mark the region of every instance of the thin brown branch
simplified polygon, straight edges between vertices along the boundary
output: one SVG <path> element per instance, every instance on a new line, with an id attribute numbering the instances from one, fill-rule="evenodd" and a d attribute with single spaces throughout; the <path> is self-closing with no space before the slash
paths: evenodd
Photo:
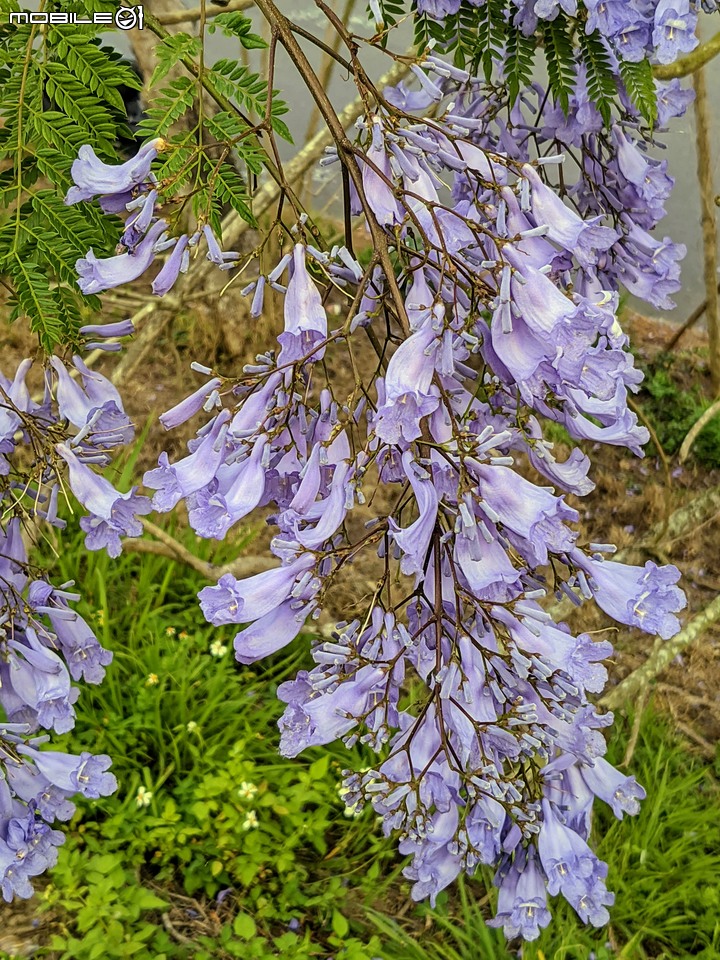
<path id="1" fill-rule="evenodd" d="M 202 6 L 197 8 L 178 10 L 159 15 L 157 17 L 158 22 L 164 26 L 185 23 L 190 23 L 200 21 L 203 17 Z M 206 19 L 216 16 L 222 13 L 239 12 L 254 6 L 254 0 L 231 0 L 226 5 L 221 8 L 213 9 L 208 9 L 205 14 Z"/>
<path id="2" fill-rule="evenodd" d="M 675 332 L 663 349 L 670 352 L 676 345 L 682 336 L 692 327 L 693 327 L 706 311 L 708 303 L 707 298 L 693 311 L 687 319 Z M 718 282 L 716 291 L 720 295 L 720 281 Z"/>
<path id="3" fill-rule="evenodd" d="M 694 441 L 710 420 L 720 413 L 720 398 L 708 408 L 696 422 L 692 427 L 683 441 L 679 453 L 679 462 L 682 463 L 686 460 Z"/>
<path id="4" fill-rule="evenodd" d="M 705 293 L 707 304 L 706 311 L 709 342 L 709 365 L 713 389 L 716 395 L 720 392 L 720 308 L 718 300 L 718 288 L 717 228 L 713 168 L 713 154 L 710 127 L 711 122 L 705 74 L 702 69 L 692 76 L 696 97 L 694 105 L 696 120 L 697 160 L 697 172 L 701 204 Z"/>
<path id="5" fill-rule="evenodd" d="M 273 565 L 273 558 L 268 555 L 262 555 L 239 557 L 229 563 L 220 565 L 207 562 L 196 556 L 181 543 L 161 528 L 145 518 L 140 518 L 145 530 L 157 539 L 153 540 L 134 538 L 123 539 L 123 548 L 129 552 L 146 553 L 163 556 L 184 564 L 190 567 L 207 579 L 216 581 L 227 572 L 237 577 L 247 577 L 267 569 Z"/>
<path id="6" fill-rule="evenodd" d="M 642 666 L 637 669 L 606 694 L 600 701 L 601 705 L 609 709 L 615 709 L 632 700 L 636 700 L 649 686 L 656 677 L 663 672 L 682 651 L 705 635 L 709 628 L 720 619 L 720 596 L 690 621 L 676 636 L 656 647 Z"/>
<path id="7" fill-rule="evenodd" d="M 273 0 L 256 0 L 256 4 L 266 19 L 277 31 L 278 35 L 316 104 L 337 146 L 341 158 L 356 189 L 370 231 L 372 242 L 383 270 L 388 287 L 404 333 L 408 336 L 410 328 L 404 301 L 400 291 L 389 251 L 387 236 L 377 220 L 365 196 L 361 172 L 354 155 L 354 149 L 320 81 L 295 37 L 290 22 L 278 9 Z M 367 92 L 360 82 L 356 73 L 355 78 L 361 97 Z M 343 38 L 352 52 L 352 41 L 344 35 Z M 327 16 L 332 16 L 322 4 Z"/>

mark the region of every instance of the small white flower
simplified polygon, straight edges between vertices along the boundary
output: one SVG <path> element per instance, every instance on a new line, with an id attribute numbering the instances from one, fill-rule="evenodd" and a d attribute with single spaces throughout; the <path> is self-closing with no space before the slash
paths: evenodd
<path id="1" fill-rule="evenodd" d="M 186 730 L 190 733 L 196 733 L 199 729 L 197 722 L 193 721 L 188 721 Z"/>
<path id="2" fill-rule="evenodd" d="M 174 627 L 170 626 L 165 629 L 165 634 L 168 636 L 175 636 L 176 634 L 176 630 Z"/>
<path id="3" fill-rule="evenodd" d="M 146 807 L 152 802 L 153 793 L 143 786 L 139 786 L 135 800 L 138 808 Z"/>
<path id="4" fill-rule="evenodd" d="M 247 813 L 244 821 L 242 825 L 242 830 L 247 831 L 258 827 L 258 819 L 255 811 L 250 809 Z"/>
<path id="5" fill-rule="evenodd" d="M 227 653 L 228 647 L 219 640 L 214 640 L 210 646 L 210 652 L 212 656 L 219 658 L 223 657 Z"/>
<path id="6" fill-rule="evenodd" d="M 257 786 L 252 783 L 243 781 L 240 785 L 238 792 L 239 796 L 243 799 L 248 800 L 252 799 L 258 790 Z"/>
<path id="7" fill-rule="evenodd" d="M 158 675 L 154 673 L 150 673 L 146 680 L 146 685 L 151 686 L 158 685 L 160 681 Z"/>

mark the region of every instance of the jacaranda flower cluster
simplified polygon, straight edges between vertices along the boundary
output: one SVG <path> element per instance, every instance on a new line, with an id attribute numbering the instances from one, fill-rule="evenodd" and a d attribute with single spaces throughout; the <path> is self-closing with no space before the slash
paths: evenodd
<path id="1" fill-rule="evenodd" d="M 411 66 L 411 81 L 366 95 L 353 146 L 338 138 L 321 163 L 344 165 L 345 208 L 357 219 L 344 245 L 321 250 L 303 215 L 291 227 L 293 241 L 273 263 L 261 243 L 258 274 L 246 287 L 252 321 L 262 317 L 268 287 L 283 295 L 284 328 L 275 344 L 240 371 L 225 373 L 194 363 L 205 382 L 159 419 L 168 430 L 206 413 L 185 457 L 173 462 L 164 452 L 143 479 L 151 497 L 119 493 L 100 474 L 111 447 L 128 441 L 132 431 L 112 387 L 74 360 L 82 385 L 55 359 L 47 371 L 44 404 L 33 406 L 21 372 L 5 385 L 0 452 L 9 465 L 17 439 L 31 439 L 39 417 L 53 440 L 39 469 L 36 501 L 27 514 L 56 518 L 59 469 L 88 513 L 82 521 L 87 547 L 119 554 L 122 537 L 140 534 L 140 515 L 185 505 L 195 533 L 221 540 L 254 509 L 268 507 L 275 567 L 243 580 L 228 573 L 199 593 L 200 607 L 209 624 L 237 626 L 236 660 L 247 665 L 283 649 L 330 606 L 330 591 L 362 553 L 376 553 L 379 576 L 364 610 L 316 636 L 311 667 L 281 686 L 280 750 L 287 757 L 340 738 L 349 746 L 361 741 L 377 754 L 370 769 L 344 772 L 342 800 L 356 813 L 369 804 L 399 841 L 414 898 L 431 900 L 461 874 L 491 865 L 499 892 L 495 923 L 510 937 L 536 938 L 550 920 L 549 896 L 562 895 L 589 924 L 608 922 L 607 868 L 589 847 L 591 812 L 597 797 L 619 817 L 636 813 L 645 791 L 606 761 L 603 731 L 613 720 L 591 702 L 606 684 L 611 644 L 552 620 L 549 600 L 592 601 L 621 624 L 669 639 L 685 602 L 674 566 L 618 564 L 612 544 L 583 541 L 566 495 L 584 496 L 593 489 L 589 458 L 577 448 L 561 463 L 543 432 L 544 421 L 561 424 L 574 439 L 624 446 L 640 456 L 648 436 L 627 402 L 641 380 L 616 315 L 621 288 L 663 308 L 673 305 L 684 248 L 653 234 L 673 184 L 664 163 L 652 156 L 653 140 L 622 86 L 611 129 L 591 101 L 583 66 L 578 67 L 567 113 L 536 83 L 511 104 L 501 86 L 489 87 L 434 53 Z M 4 528 L 8 561 L 8 663 L 21 661 L 21 672 L 2 687 L 16 762 L 47 781 L 64 803 L 72 789 L 111 790 L 104 757 L 47 761 L 25 737 L 39 726 L 67 730 L 75 693 L 65 673 L 99 679 L 107 657 L 77 625 L 67 590 L 28 576 L 18 512 Z M 67 203 L 99 199 L 107 213 L 127 213 L 121 254 L 101 261 L 90 251 L 77 265 L 82 290 L 93 293 L 142 277 L 160 250 L 172 250 L 152 285 L 158 295 L 171 288 L 203 234 L 210 259 L 223 269 L 236 263 L 207 226 L 176 238 L 157 211 L 162 191 L 150 167 L 166 142 L 153 139 L 132 160 L 114 168 L 100 162 L 88 145 L 80 150 Z M 610 58 L 669 60 L 693 48 L 697 5 L 686 0 L 588 3 L 586 28 L 604 37 Z M 515 21 L 531 34 L 540 20 L 579 12 L 575 0 L 515 0 Z M 685 110 L 690 96 L 675 82 L 659 88 L 657 130 Z M 417 10 L 439 20 L 458 12 L 461 0 L 417 0 Z M 359 262 L 349 245 L 363 225 L 371 230 L 369 261 Z M 39 795 L 24 787 L 13 802 L 42 817 Z M 56 836 L 43 826 L 45 861 Z M 331 376 L 342 360 L 353 377 Z"/>

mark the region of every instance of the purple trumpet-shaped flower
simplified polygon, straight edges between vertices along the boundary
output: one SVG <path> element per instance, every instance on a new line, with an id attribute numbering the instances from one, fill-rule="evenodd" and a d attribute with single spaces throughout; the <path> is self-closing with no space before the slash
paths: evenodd
<path id="1" fill-rule="evenodd" d="M 658 635 L 663 639 L 669 639 L 680 630 L 680 622 L 674 614 L 686 606 L 687 600 L 682 590 L 675 585 L 680 578 L 680 571 L 673 565 L 658 566 L 652 561 L 647 561 L 644 568 L 606 560 L 597 560 L 586 557 L 580 550 L 573 550 L 570 555 L 575 564 L 589 576 L 591 589 L 596 602 L 604 612 L 621 623 L 637 627 L 645 632 Z"/>
<path id="2" fill-rule="evenodd" d="M 532 193 L 532 210 L 537 226 L 548 226 L 548 237 L 574 256 L 580 265 L 586 269 L 597 263 L 598 253 L 607 250 L 619 239 L 619 234 L 613 229 L 599 225 L 600 216 L 585 221 L 565 205 L 558 195 L 543 183 L 536 170 L 530 164 L 522 167 L 523 176 L 531 183 Z"/>
<path id="3" fill-rule="evenodd" d="M 192 454 L 171 465 L 166 453 L 162 452 L 158 460 L 159 466 L 145 473 L 143 480 L 145 486 L 157 491 L 152 498 L 152 508 L 164 513 L 170 510 L 181 500 L 200 489 L 212 480 L 226 456 L 225 442 L 230 414 L 227 410 L 222 410 L 215 418 L 212 425 Z"/>
<path id="4" fill-rule="evenodd" d="M 344 680 L 331 692 L 313 696 L 313 690 L 298 676 L 298 680 L 281 684 L 277 696 L 289 705 L 278 723 L 281 733 L 280 751 L 283 756 L 294 757 L 308 747 L 326 744 L 345 735 L 356 726 L 358 717 L 367 712 L 368 699 L 370 692 L 384 676 L 384 670 L 369 663 L 360 669 L 351 677 Z"/>
<path id="5" fill-rule="evenodd" d="M 402 223 L 403 213 L 392 186 L 393 176 L 389 158 L 384 145 L 384 139 L 380 119 L 373 120 L 372 143 L 367 152 L 367 158 L 373 166 L 368 163 L 362 163 L 362 175 L 364 191 L 367 201 L 379 224 L 390 227 Z"/>
<path id="6" fill-rule="evenodd" d="M 392 538 L 402 551 L 401 570 L 406 575 L 419 574 L 423 572 L 428 551 L 437 516 L 438 498 L 431 476 L 414 465 L 412 455 L 407 451 L 402 456 L 403 465 L 415 496 L 419 517 L 406 528 L 400 528 L 394 520 L 389 520 Z"/>
<path id="7" fill-rule="evenodd" d="M 548 551 L 564 552 L 572 548 L 576 535 L 566 527 L 565 520 L 578 521 L 578 513 L 564 502 L 563 498 L 554 496 L 548 489 L 538 487 L 507 467 L 473 462 L 473 469 L 479 480 L 478 490 L 482 504 L 486 503 L 507 529 L 522 539 L 524 549 L 540 563 L 547 563 Z"/>
<path id="8" fill-rule="evenodd" d="M 206 620 L 216 626 L 229 623 L 249 623 L 264 617 L 285 601 L 290 594 L 296 579 L 315 564 L 315 559 L 311 553 L 305 553 L 289 564 L 266 571 L 240 581 L 230 574 L 223 575 L 216 585 L 203 588 L 199 594 L 201 608 Z"/>
<path id="9" fill-rule="evenodd" d="M 220 473 L 216 480 L 196 491 L 189 506 L 189 522 L 194 531 L 201 537 L 222 540 L 232 526 L 258 506 L 265 493 L 266 469 L 263 465 L 263 455 L 267 438 L 261 437 L 254 444 L 251 454 L 246 460 L 225 469 L 230 479 L 229 483 L 223 482 L 219 488 Z M 205 473 L 203 479 L 211 474 Z"/>
<path id="10" fill-rule="evenodd" d="M 426 14 L 436 20 L 442 20 L 446 17 L 457 13 L 460 8 L 461 0 L 417 0 L 417 10 L 418 14 Z"/>
<path id="11" fill-rule="evenodd" d="M 538 864 L 534 848 L 530 846 L 526 851 L 521 849 L 516 852 L 514 860 L 500 872 L 494 881 L 499 887 L 497 915 L 487 923 L 490 927 L 502 927 L 505 935 L 508 939 L 520 937 L 530 942 L 538 938 L 541 930 L 549 925 L 551 918 L 550 912 L 547 907 L 547 892 L 545 879 Z"/>
<path id="12" fill-rule="evenodd" d="M 76 380 L 71 378 L 65 365 L 56 357 L 50 357 L 50 363 L 58 377 L 55 391 L 60 415 L 80 431 L 79 437 L 90 435 L 89 443 L 101 446 L 130 443 L 134 435 L 134 427 L 124 411 L 120 395 L 112 383 L 100 374 L 90 371 L 79 357 L 74 358 L 75 367 L 81 374 L 85 392 Z"/>
<path id="13" fill-rule="evenodd" d="M 29 881 L 31 877 L 39 875 L 57 862 L 57 847 L 65 841 L 61 832 L 52 829 L 36 816 L 35 810 L 30 808 L 23 815 L 11 816 L 8 820 L 0 840 L 0 880 L 3 898 L 10 903 L 15 895 L 28 900 L 33 894 L 33 888 Z"/>
<path id="14" fill-rule="evenodd" d="M 403 440 L 408 443 L 421 437 L 420 421 L 439 407 L 439 395 L 432 383 L 435 366 L 435 350 L 439 341 L 429 319 L 422 328 L 412 335 L 399 346 L 388 364 L 384 385 L 384 398 L 378 408 L 374 423 L 375 434 L 386 443 L 398 444 Z"/>
<path id="15" fill-rule="evenodd" d="M 25 570 L 28 558 L 22 536 L 22 525 L 19 517 L 11 517 L 4 527 L 0 526 L 0 581 L 2 585 L 2 592 L 7 595 L 14 590 L 18 596 L 25 587 L 28 579 Z"/>
<path id="16" fill-rule="evenodd" d="M 15 434 L 21 422 L 21 418 L 16 411 L 27 412 L 33 407 L 29 391 L 25 382 L 25 378 L 33 363 L 32 359 L 26 359 L 19 364 L 12 382 L 0 381 L 0 477 L 9 474 L 10 466 L 6 456 L 11 454 L 15 447 Z M 13 410 L 10 404 L 16 408 Z"/>
<path id="17" fill-rule="evenodd" d="M 74 725 L 74 714 L 72 707 L 80 692 L 71 686 L 68 672 L 60 657 L 40 644 L 34 630 L 28 627 L 22 640 L 8 640 L 9 653 L 4 673 L 4 678 L 21 702 L 36 714 L 38 724 L 46 729 L 53 729 L 59 733 L 68 732 Z"/>
<path id="18" fill-rule="evenodd" d="M 211 227 L 207 224 L 203 227 L 203 231 L 208 247 L 207 259 L 214 263 L 224 270 L 232 269 L 239 258 L 239 253 L 231 251 L 222 251 Z"/>
<path id="19" fill-rule="evenodd" d="M 94 294 L 138 279 L 149 267 L 155 256 L 155 246 L 167 228 L 167 223 L 163 220 L 159 220 L 151 228 L 130 254 L 126 253 L 103 259 L 98 259 L 91 248 L 86 257 L 76 261 L 76 269 L 79 275 L 78 285 L 83 293 L 87 295 Z"/>
<path id="20" fill-rule="evenodd" d="M 64 791 L 53 784 L 33 766 L 23 761 L 17 762 L 8 758 L 5 762 L 5 770 L 8 782 L 15 795 L 28 804 L 34 803 L 38 812 L 49 824 L 56 820 L 67 821 L 71 819 L 75 811 L 75 806 L 69 799 L 75 791 Z"/>
<path id="21" fill-rule="evenodd" d="M 652 40 L 658 62 L 664 64 L 672 63 L 680 54 L 691 52 L 697 45 L 699 41 L 696 35 L 697 13 L 691 9 L 689 0 L 659 0 L 654 12 L 654 26 Z"/>
<path id="22" fill-rule="evenodd" d="M 474 527 L 472 531 L 458 534 L 455 543 L 455 561 L 473 596 L 485 601 L 505 602 L 515 597 L 523 591 L 519 571 L 513 566 L 505 550 L 494 538 L 488 543 L 479 535 L 478 528 Z"/>
<path id="23" fill-rule="evenodd" d="M 160 421 L 167 431 L 184 423 L 201 410 L 210 396 L 215 391 L 222 385 L 222 379 L 215 377 L 199 388 L 172 408 L 159 416 Z"/>
<path id="24" fill-rule="evenodd" d="M 593 765 L 583 765 L 579 767 L 580 774 L 592 793 L 611 806 L 613 812 L 618 819 L 622 819 L 624 814 L 636 815 L 640 808 L 640 802 L 646 798 L 646 792 L 634 777 L 625 775 L 621 773 L 602 757 L 597 757 Z"/>
<path id="25" fill-rule="evenodd" d="M 55 634 L 47 639 L 54 644 L 58 643 L 73 680 L 85 679 L 88 683 L 100 683 L 106 674 L 104 669 L 113 659 L 112 653 L 101 646 L 96 637 L 84 619 L 69 607 L 65 599 L 68 595 L 64 590 L 56 591 L 50 584 L 42 580 L 37 580 L 32 582 L 28 591 L 28 602 L 38 614 L 48 615 Z"/>
<path id="26" fill-rule="evenodd" d="M 234 639 L 235 658 L 242 664 L 251 664 L 282 649 L 295 639 L 304 624 L 305 614 L 296 608 L 296 604 L 292 601 L 287 600 L 274 610 L 253 622 L 250 626 L 239 632 Z"/>
<path id="27" fill-rule="evenodd" d="M 18 752 L 31 760 L 39 771 L 49 782 L 71 794 L 79 793 L 91 799 L 97 799 L 102 796 L 110 796 L 117 788 L 117 781 L 114 775 L 108 772 L 112 760 L 106 755 L 93 755 L 87 752 L 76 755 L 53 751 L 40 751 L 28 746 L 18 746 Z"/>
<path id="28" fill-rule="evenodd" d="M 120 242 L 129 249 L 133 250 L 146 234 L 152 223 L 155 206 L 158 196 L 157 190 L 153 190 L 149 193 L 135 202 L 140 205 L 140 209 L 127 223 Z"/>
<path id="29" fill-rule="evenodd" d="M 119 493 L 106 479 L 95 474 L 88 466 L 81 462 L 67 444 L 57 444 L 56 450 L 68 465 L 70 487 L 81 504 L 90 512 L 91 516 L 81 518 L 80 525 L 86 534 L 85 545 L 89 550 L 107 549 L 108 554 L 113 558 L 119 556 L 122 548 L 120 536 L 141 536 L 143 528 L 137 516 L 152 512 L 152 505 L 149 499 L 135 494 L 135 488 L 124 494 Z"/>
<path id="30" fill-rule="evenodd" d="M 589 922 L 596 926 L 602 926 L 610 920 L 606 907 L 614 902 L 614 897 L 605 888 L 604 879 L 607 875 L 607 866 L 599 861 L 587 844 L 579 835 L 560 822 L 552 811 L 548 800 L 542 800 L 543 820 L 537 841 L 539 854 L 543 869 L 548 879 L 548 890 L 553 895 L 560 893 L 567 899 L 585 922 Z"/>
<path id="31" fill-rule="evenodd" d="M 152 162 L 166 144 L 160 137 L 144 144 L 133 158 L 120 165 L 109 165 L 98 159 L 90 145 L 80 146 L 77 159 L 72 164 L 71 173 L 75 186 L 70 188 L 64 202 L 69 205 L 101 195 L 107 196 L 129 194 L 132 189 L 148 179 Z"/>
<path id="32" fill-rule="evenodd" d="M 79 331 L 82 335 L 87 337 L 116 338 L 131 336 L 135 333 L 135 327 L 131 319 L 105 324 L 92 324 L 81 327 Z"/>
<path id="33" fill-rule="evenodd" d="M 320 294 L 307 270 L 305 248 L 302 244 L 296 244 L 293 253 L 293 272 L 288 284 L 284 307 L 285 330 L 278 338 L 281 348 L 278 358 L 278 365 L 295 363 L 305 357 L 311 362 L 319 361 L 324 356 L 325 350 L 324 342 L 327 337 L 327 318 Z"/>
<path id="34" fill-rule="evenodd" d="M 172 287 L 178 278 L 179 274 L 187 271 L 189 264 L 188 236 L 184 234 L 179 237 L 170 255 L 155 278 L 152 282 L 152 292 L 158 296 L 164 296 Z"/>

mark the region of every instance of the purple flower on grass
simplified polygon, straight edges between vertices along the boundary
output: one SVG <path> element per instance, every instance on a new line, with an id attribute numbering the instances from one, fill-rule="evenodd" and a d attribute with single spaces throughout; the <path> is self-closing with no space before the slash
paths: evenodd
<path id="1" fill-rule="evenodd" d="M 548 889 L 552 896 L 561 892 L 578 913 L 584 922 L 589 922 L 596 926 L 602 926 L 608 922 L 609 916 L 606 906 L 613 904 L 615 898 L 605 888 L 604 879 L 607 875 L 607 866 L 599 860 L 581 837 L 559 821 L 552 811 L 548 800 L 542 800 L 543 820 L 537 841 L 539 854 L 543 869 L 548 879 Z"/>
<path id="2" fill-rule="evenodd" d="M 235 658 L 241 663 L 250 664 L 272 654 L 286 646 L 298 635 L 304 623 L 305 616 L 292 601 L 287 600 L 278 607 L 238 633 L 234 639 Z"/>
<path id="3" fill-rule="evenodd" d="M 226 457 L 225 442 L 230 414 L 227 410 L 222 410 L 214 419 L 211 429 L 206 433 L 192 454 L 173 464 L 169 463 L 167 453 L 162 452 L 158 460 L 159 466 L 145 473 L 143 480 L 145 486 L 157 491 L 152 498 L 152 508 L 163 513 L 169 511 L 181 500 L 194 493 L 211 480 Z"/>
<path id="4" fill-rule="evenodd" d="M 280 753 L 287 757 L 294 757 L 308 747 L 326 744 L 345 735 L 357 725 L 357 717 L 366 712 L 368 698 L 371 690 L 384 676 L 382 668 L 369 664 L 357 670 L 354 676 L 343 681 L 331 692 L 313 696 L 306 690 L 307 684 L 295 681 L 283 683 L 278 689 L 278 697 L 289 705 L 278 723 L 281 732 Z"/>
<path id="5" fill-rule="evenodd" d="M 110 796 L 117 788 L 117 781 L 114 775 L 108 772 L 112 760 L 106 755 L 93 755 L 87 752 L 76 755 L 53 751 L 38 751 L 30 747 L 19 746 L 18 752 L 30 758 L 42 775 L 51 783 L 72 794 L 79 793 L 91 799 L 97 799 L 102 796 Z"/>
<path id="6" fill-rule="evenodd" d="M 230 574 L 223 575 L 216 585 L 203 588 L 199 594 L 201 608 L 206 620 L 216 626 L 231 623 L 248 623 L 266 616 L 288 598 L 296 579 L 315 564 L 315 559 L 311 553 L 305 553 L 289 564 L 266 571 L 240 581 Z"/>
<path id="7" fill-rule="evenodd" d="M 42 645 L 31 628 L 27 628 L 23 640 L 8 640 L 9 653 L 4 678 L 19 699 L 37 715 L 37 723 L 46 729 L 53 729 L 58 733 L 67 733 L 74 725 L 74 714 L 72 707 L 80 692 L 71 686 L 68 671 L 59 656 Z"/>
<path id="8" fill-rule="evenodd" d="M 80 519 L 80 526 L 86 532 L 85 545 L 89 550 L 107 549 L 108 554 L 113 558 L 119 556 L 122 548 L 120 536 L 142 536 L 143 526 L 136 516 L 153 512 L 150 499 L 135 494 L 135 488 L 124 494 L 119 493 L 106 479 L 96 474 L 85 464 L 80 461 L 67 444 L 57 444 L 56 450 L 68 465 L 70 486 L 75 496 L 91 515 Z"/>
<path id="9" fill-rule="evenodd" d="M 592 792 L 611 807 L 616 817 L 621 820 L 624 814 L 635 815 L 639 812 L 640 802 L 646 798 L 646 792 L 633 776 L 627 776 L 621 773 L 602 757 L 597 757 L 592 765 L 582 765 L 579 769 L 583 779 Z"/>
<path id="10" fill-rule="evenodd" d="M 505 935 L 509 940 L 520 936 L 525 940 L 532 941 L 538 938 L 542 929 L 548 926 L 551 920 L 551 914 L 547 907 L 547 892 L 545 879 L 538 864 L 534 848 L 530 846 L 527 851 L 519 850 L 511 864 L 502 870 L 495 882 L 499 887 L 497 915 L 487 923 L 489 927 L 502 927 Z"/>
<path id="11" fill-rule="evenodd" d="M 30 807 L 24 815 L 8 818 L 0 843 L 0 881 L 2 888 L 2 895 L 6 902 L 11 902 L 14 896 L 29 900 L 34 891 L 29 879 L 42 873 L 57 862 L 57 847 L 63 843 L 65 838 L 61 832 L 52 829 L 37 817 L 34 809 Z"/>

